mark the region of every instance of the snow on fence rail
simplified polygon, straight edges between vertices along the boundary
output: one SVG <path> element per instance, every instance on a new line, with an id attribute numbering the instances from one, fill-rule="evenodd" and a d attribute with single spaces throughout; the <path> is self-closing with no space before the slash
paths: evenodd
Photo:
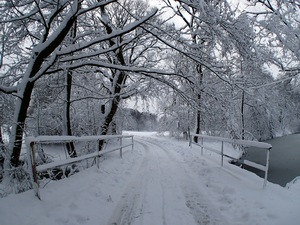
<path id="1" fill-rule="evenodd" d="M 70 136 L 48 136 L 26 137 L 25 141 L 27 148 L 27 156 L 29 168 L 29 171 L 34 192 L 36 196 L 40 199 L 39 189 L 38 178 L 37 174 L 40 172 L 47 171 L 47 170 L 81 161 L 86 159 L 95 158 L 98 169 L 99 167 L 99 156 L 118 150 L 120 150 L 120 156 L 122 159 L 122 152 L 123 148 L 127 147 L 132 146 L 132 151 L 134 146 L 133 139 L 133 135 L 102 135 L 100 136 L 84 136 L 80 137 Z M 104 140 L 111 140 L 113 139 L 119 139 L 119 146 L 106 150 L 99 151 L 95 149 L 95 152 L 76 157 L 70 158 L 66 158 L 66 159 L 40 165 L 37 165 L 36 160 L 36 144 L 56 144 L 58 143 L 65 144 L 69 142 L 85 142 L 94 141 L 98 142 Z M 131 138 L 131 143 L 127 144 L 123 144 L 123 138 Z"/>
<path id="2" fill-rule="evenodd" d="M 204 148 L 213 152 L 217 154 L 221 155 L 221 166 L 223 166 L 223 162 L 224 156 L 234 160 L 236 160 L 240 161 L 240 159 L 235 158 L 231 156 L 224 154 L 224 142 L 244 146 L 248 146 L 265 149 L 267 153 L 266 156 L 266 164 L 265 166 L 248 160 L 242 160 L 242 162 L 240 163 L 256 168 L 265 172 L 263 187 L 264 188 L 265 188 L 267 180 L 268 175 L 269 163 L 270 151 L 272 147 L 273 146 L 267 143 L 245 140 L 239 140 L 220 137 L 203 135 L 197 134 L 191 134 L 190 137 L 190 145 L 191 147 L 193 143 L 194 144 L 201 147 L 201 155 L 203 155 L 203 150 Z M 205 140 L 204 139 L 217 141 L 221 142 L 221 148 L 220 150 L 212 148 L 213 147 L 205 146 L 203 142 Z M 197 143 L 192 141 L 193 137 L 199 137 L 200 139 L 200 144 L 199 142 Z"/>

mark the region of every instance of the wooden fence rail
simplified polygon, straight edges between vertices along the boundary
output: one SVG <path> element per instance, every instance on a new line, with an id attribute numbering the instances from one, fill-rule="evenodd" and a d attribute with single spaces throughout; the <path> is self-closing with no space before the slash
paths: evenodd
<path id="1" fill-rule="evenodd" d="M 49 136 L 27 137 L 25 141 L 27 148 L 27 158 L 29 167 L 29 171 L 34 192 L 35 196 L 36 196 L 40 199 L 39 187 L 38 180 L 38 173 L 51 169 L 62 166 L 70 164 L 91 158 L 95 158 L 98 169 L 99 167 L 99 157 L 110 152 L 120 150 L 120 157 L 122 157 L 123 148 L 131 146 L 133 151 L 134 144 L 133 141 L 133 135 L 102 135 L 100 136 L 84 136 L 80 137 L 70 136 Z M 106 150 L 99 151 L 95 149 L 95 152 L 72 158 L 66 158 L 66 159 L 40 165 L 37 165 L 36 160 L 36 153 L 37 155 L 36 146 L 38 144 L 55 144 L 59 143 L 64 144 L 70 142 L 85 142 L 94 141 L 98 142 L 101 140 L 112 140 L 114 139 L 119 139 L 119 146 Z M 131 139 L 131 143 L 127 144 L 123 144 L 122 140 L 126 138 Z"/>
<path id="2" fill-rule="evenodd" d="M 264 188 L 266 187 L 269 165 L 270 151 L 272 147 L 273 146 L 267 143 L 245 140 L 238 140 L 220 137 L 203 135 L 197 134 L 191 134 L 190 137 L 190 147 L 193 144 L 201 147 L 201 155 L 203 155 L 203 149 L 206 149 L 215 153 L 221 155 L 221 166 L 223 166 L 224 156 L 234 160 L 240 160 L 228 155 L 224 153 L 224 142 L 234 144 L 234 145 L 249 146 L 264 149 L 266 150 L 266 165 L 262 165 L 248 160 L 243 159 L 241 162 L 243 164 L 256 168 L 265 172 L 263 187 Z M 221 144 L 220 149 L 216 149 L 209 146 L 205 146 L 204 143 L 204 139 L 217 141 L 222 143 Z M 200 139 L 200 143 L 193 142 L 193 137 L 197 137 Z"/>

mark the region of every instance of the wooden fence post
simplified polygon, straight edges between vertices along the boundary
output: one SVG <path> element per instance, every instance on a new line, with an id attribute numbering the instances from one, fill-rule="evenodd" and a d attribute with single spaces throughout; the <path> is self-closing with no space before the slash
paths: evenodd
<path id="1" fill-rule="evenodd" d="M 120 137 L 120 156 L 122 159 L 122 137 Z"/>
<path id="2" fill-rule="evenodd" d="M 38 180 L 36 167 L 35 150 L 35 144 L 34 142 L 30 142 L 30 151 L 29 149 L 30 155 L 29 154 L 30 159 L 30 163 L 32 176 L 32 183 L 34 191 L 35 196 L 36 196 L 41 200 L 39 192 L 39 189 Z"/>
<path id="3" fill-rule="evenodd" d="M 224 153 L 223 155 L 224 149 L 224 143 L 222 140 L 221 149 L 221 165 L 223 168 L 223 163 Z"/>
<path id="4" fill-rule="evenodd" d="M 134 148 L 133 136 L 131 136 L 132 148 L 132 153 Z"/>
<path id="5" fill-rule="evenodd" d="M 269 163 L 269 157 L 271 148 L 267 149 L 267 155 L 266 162 L 265 171 L 265 175 L 264 180 L 263 189 L 265 189 L 267 182 L 268 175 Z"/>
<path id="6" fill-rule="evenodd" d="M 205 138 L 201 137 L 201 156 L 203 156 L 203 146 L 204 140 L 203 139 Z"/>

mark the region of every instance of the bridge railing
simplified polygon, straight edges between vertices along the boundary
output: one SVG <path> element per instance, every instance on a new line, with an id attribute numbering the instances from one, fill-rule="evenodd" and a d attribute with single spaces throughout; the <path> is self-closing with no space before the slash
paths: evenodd
<path id="1" fill-rule="evenodd" d="M 122 157 L 123 148 L 131 146 L 133 151 L 134 142 L 133 144 L 133 135 L 102 135 L 100 136 L 84 136 L 80 137 L 72 136 L 46 136 L 28 137 L 25 139 L 26 147 L 27 159 L 29 167 L 29 171 L 34 192 L 37 197 L 40 198 L 39 190 L 38 177 L 38 173 L 62 166 L 71 164 L 92 158 L 96 160 L 97 167 L 99 168 L 99 157 L 108 153 L 119 150 L 120 152 L 120 157 Z M 77 157 L 69 158 L 48 163 L 40 165 L 37 165 L 36 157 L 37 151 L 37 145 L 42 144 L 65 144 L 71 142 L 97 142 L 104 140 L 112 140 L 114 139 L 119 139 L 118 145 L 111 148 L 100 151 L 96 149 L 91 153 L 85 154 Z M 130 138 L 130 144 L 124 144 L 122 140 L 126 138 Z"/>
<path id="2" fill-rule="evenodd" d="M 272 145 L 271 145 L 267 143 L 254 141 L 244 140 L 239 140 L 220 137 L 212 136 L 197 134 L 191 134 L 190 137 L 190 147 L 193 144 L 201 147 L 201 155 L 203 155 L 203 149 L 206 149 L 215 153 L 221 155 L 221 166 L 223 166 L 224 158 L 225 157 L 241 162 L 242 164 L 250 166 L 265 172 L 263 187 L 264 189 L 266 186 L 267 181 L 269 165 L 270 151 L 272 149 Z M 234 145 L 238 145 L 243 146 L 260 148 L 265 150 L 266 152 L 266 161 L 265 165 L 258 164 L 258 163 L 243 159 L 238 159 L 224 153 L 224 142 L 226 143 L 230 143 Z M 221 144 L 220 149 L 216 149 L 210 146 L 205 145 L 204 142 L 205 138 L 207 140 L 211 140 L 221 142 Z M 192 141 L 194 137 L 198 137 L 198 143 Z"/>

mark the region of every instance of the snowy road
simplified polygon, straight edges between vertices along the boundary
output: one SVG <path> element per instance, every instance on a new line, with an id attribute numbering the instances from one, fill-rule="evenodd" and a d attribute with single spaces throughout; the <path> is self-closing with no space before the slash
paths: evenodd
<path id="1" fill-rule="evenodd" d="M 174 225 L 191 224 L 201 224 L 205 225 L 212 224 L 222 224 L 226 225 L 226 222 L 217 215 L 212 214 L 216 211 L 210 203 L 193 182 L 193 177 L 192 172 L 185 167 L 177 155 L 167 149 L 168 146 L 148 140 L 139 138 L 135 141 L 136 145 L 135 148 L 143 148 L 145 152 L 145 156 L 138 170 L 138 172 L 129 183 L 108 224 L 125 225 L 129 224 L 136 225 L 144 225 L 158 224 L 165 225 L 170 224 Z"/>
<path id="2" fill-rule="evenodd" d="M 220 157 L 205 151 L 202 157 L 198 147 L 189 148 L 187 142 L 158 136 L 154 133 L 133 133 L 135 142 L 134 151 L 130 148 L 124 149 L 122 160 L 119 156 L 119 152 L 114 152 L 106 155 L 102 158 L 99 169 L 92 167 L 63 180 L 47 182 L 40 189 L 42 201 L 35 198 L 32 190 L 16 195 L 10 195 L 0 200 L 0 225 L 105 225 L 246 225 L 299 225 L 300 197 L 300 181 L 288 189 L 268 182 L 266 190 L 262 189 L 263 179 L 254 174 L 224 162 L 224 167 L 220 167 Z"/>

